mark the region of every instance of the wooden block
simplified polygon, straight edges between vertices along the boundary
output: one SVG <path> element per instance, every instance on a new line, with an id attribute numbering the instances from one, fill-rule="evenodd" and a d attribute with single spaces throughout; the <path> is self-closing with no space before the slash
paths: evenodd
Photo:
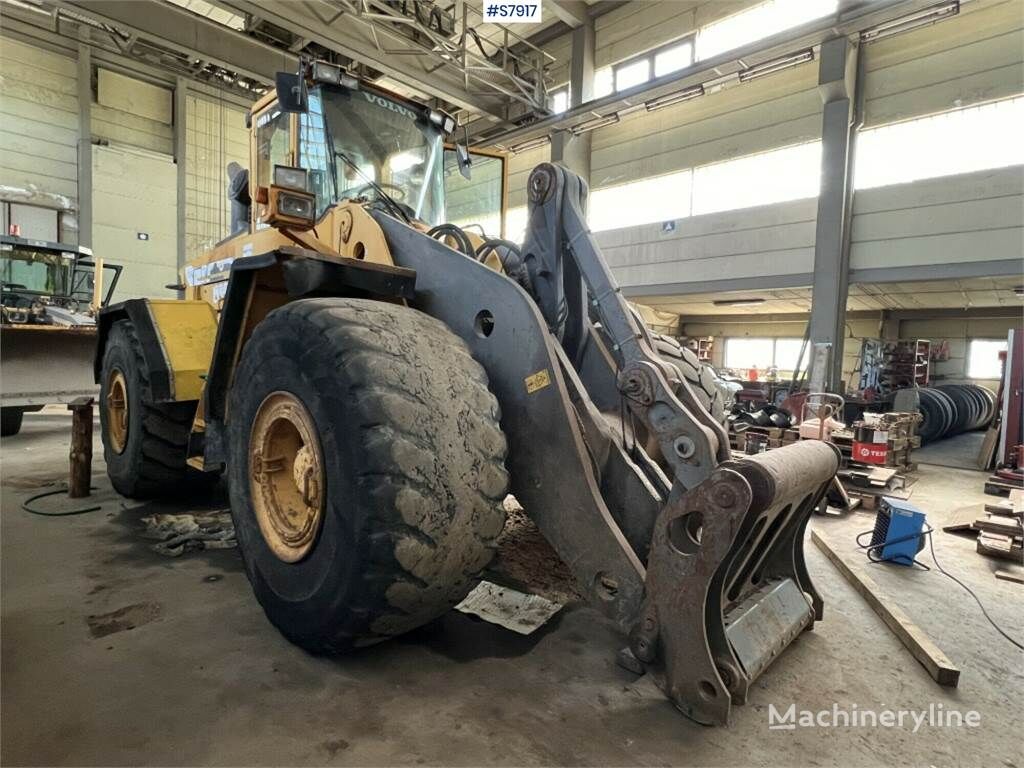
<path id="1" fill-rule="evenodd" d="M 981 531 L 978 536 L 976 547 L 978 553 L 988 556 L 1011 560 L 1018 562 L 1022 562 L 1022 548 L 1019 542 L 1012 537 Z"/>
<path id="2" fill-rule="evenodd" d="M 1024 531 L 1021 526 L 1020 521 L 1015 518 L 1000 518 L 997 516 L 985 516 L 976 519 L 974 522 L 974 528 L 983 531 L 1013 537 L 1019 537 L 1024 535 Z"/>
<path id="3" fill-rule="evenodd" d="M 984 504 L 984 512 L 1002 516 L 1013 516 L 1014 514 L 1013 508 L 1008 500 L 1004 502 L 990 503 Z"/>
<path id="4" fill-rule="evenodd" d="M 870 606 L 917 660 L 923 665 L 933 679 L 941 685 L 954 687 L 958 685 L 960 671 L 923 630 L 913 623 L 895 603 L 884 595 L 872 579 L 859 568 L 855 568 L 845 561 L 822 533 L 812 528 L 812 540 Z"/>
<path id="5" fill-rule="evenodd" d="M 978 517 L 978 505 L 972 505 L 956 510 L 953 514 L 952 520 L 947 524 L 942 526 L 942 530 L 946 532 L 960 532 L 977 531 L 974 527 L 974 522 Z"/>

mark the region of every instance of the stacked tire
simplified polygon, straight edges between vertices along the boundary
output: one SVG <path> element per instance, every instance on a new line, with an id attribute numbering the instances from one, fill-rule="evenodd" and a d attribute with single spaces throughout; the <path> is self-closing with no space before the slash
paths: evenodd
<path id="1" fill-rule="evenodd" d="M 996 412 L 996 397 L 991 391 L 981 386 L 966 385 L 943 385 L 933 388 L 923 388 L 919 390 L 920 403 L 919 407 L 923 420 L 918 430 L 923 444 L 965 432 L 984 428 L 990 423 Z"/>

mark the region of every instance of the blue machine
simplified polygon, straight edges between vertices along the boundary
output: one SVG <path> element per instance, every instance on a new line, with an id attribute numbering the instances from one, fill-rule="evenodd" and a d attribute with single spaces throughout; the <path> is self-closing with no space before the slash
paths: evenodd
<path id="1" fill-rule="evenodd" d="M 926 535 L 931 531 L 930 527 L 926 529 L 925 514 L 907 501 L 883 496 L 877 514 L 874 529 L 858 536 L 858 544 L 866 550 L 868 558 L 875 562 L 888 562 L 908 566 L 915 565 L 915 557 L 924 547 Z M 865 545 L 860 542 L 861 537 L 871 533 L 870 544 Z"/>

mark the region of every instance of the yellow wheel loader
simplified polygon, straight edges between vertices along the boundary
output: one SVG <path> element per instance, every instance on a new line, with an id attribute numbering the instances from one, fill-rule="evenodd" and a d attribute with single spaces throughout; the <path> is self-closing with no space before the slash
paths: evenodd
<path id="1" fill-rule="evenodd" d="M 802 534 L 838 465 L 838 453 L 828 444 L 811 440 L 754 457 L 732 460 L 711 375 L 686 351 L 650 333 L 622 296 L 585 223 L 586 185 L 564 167 L 542 163 L 528 177 L 529 223 L 523 246 L 444 222 L 446 176 L 467 166 L 464 150 L 445 154 L 453 118 L 354 79 L 338 67 L 317 61 L 287 75 L 252 109 L 250 170 L 231 168 L 232 235 L 184 269 L 184 300 L 122 302 L 102 312 L 95 372 L 101 388 L 104 452 L 112 484 L 129 497 L 181 492 L 188 484 L 224 472 L 245 571 L 268 617 L 288 639 L 313 652 L 343 652 L 383 640 L 433 620 L 463 599 L 490 561 L 504 522 L 502 499 L 511 491 L 570 569 L 583 592 L 623 633 L 619 663 L 653 677 L 681 712 L 701 723 L 725 723 L 752 683 L 794 638 L 821 617 L 822 603 L 805 569 Z"/>

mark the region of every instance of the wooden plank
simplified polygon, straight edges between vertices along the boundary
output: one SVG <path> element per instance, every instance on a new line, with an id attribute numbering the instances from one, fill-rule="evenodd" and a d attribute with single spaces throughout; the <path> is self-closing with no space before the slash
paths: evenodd
<path id="1" fill-rule="evenodd" d="M 1014 537 L 1020 537 L 1024 532 L 1022 529 L 1020 521 L 1016 518 L 1003 518 L 990 516 L 986 516 L 975 519 L 973 527 L 979 530 Z"/>
<path id="2" fill-rule="evenodd" d="M 997 579 L 1020 584 L 1024 584 L 1024 574 L 1016 572 L 1012 572 L 1003 570 L 997 570 L 994 574 Z"/>
<path id="3" fill-rule="evenodd" d="M 960 671 L 923 630 L 913 623 L 895 603 L 883 595 L 876 583 L 860 570 L 847 563 L 821 532 L 812 529 L 811 536 L 813 541 L 837 568 L 855 590 L 862 595 L 870 606 L 918 661 L 923 665 L 933 679 L 941 685 L 954 687 L 958 685 Z"/>

